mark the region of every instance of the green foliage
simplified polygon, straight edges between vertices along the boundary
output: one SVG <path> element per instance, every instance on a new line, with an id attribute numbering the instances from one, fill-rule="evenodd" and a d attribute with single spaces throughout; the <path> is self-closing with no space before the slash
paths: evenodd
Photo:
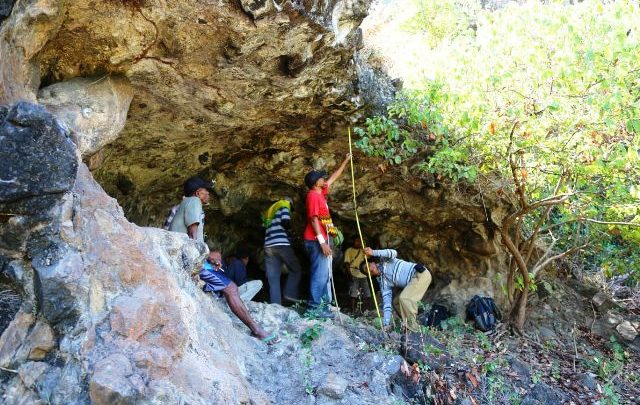
<path id="1" fill-rule="evenodd" d="M 489 351 L 493 349 L 493 343 L 485 333 L 479 331 L 475 331 L 475 336 L 479 342 L 480 346 L 486 351 Z"/>
<path id="2" fill-rule="evenodd" d="M 432 48 L 438 47 L 445 41 L 449 41 L 458 37 L 463 37 L 470 34 L 471 28 L 470 24 L 474 21 L 474 16 L 479 10 L 479 3 L 472 0 L 442 0 L 438 1 L 422 0 L 416 0 L 417 12 L 413 18 L 405 24 L 405 29 L 410 32 L 417 33 L 422 36 L 422 40 Z"/>
<path id="3" fill-rule="evenodd" d="M 522 291 L 524 288 L 524 282 L 523 278 L 521 274 L 517 274 L 515 278 L 515 286 L 518 291 Z M 531 273 L 529 273 L 530 284 L 529 285 L 529 289 L 532 293 L 537 291 L 537 285 L 534 279 L 534 275 Z"/>
<path id="4" fill-rule="evenodd" d="M 321 333 L 324 331 L 324 327 L 320 324 L 316 324 L 309 327 L 301 334 L 300 339 L 302 343 L 303 347 L 309 348 L 314 340 L 320 337 Z"/>
<path id="5" fill-rule="evenodd" d="M 446 331 L 450 331 L 455 336 L 459 336 L 463 335 L 467 331 L 472 330 L 470 326 L 466 323 L 462 317 L 458 315 L 456 315 L 442 321 L 440 325 L 441 329 L 446 332 Z"/>
<path id="6" fill-rule="evenodd" d="M 592 357 L 585 360 L 586 365 L 594 371 L 600 378 L 606 382 L 608 382 L 623 368 L 625 363 L 627 360 L 627 355 L 624 351 L 623 347 L 617 341 L 615 337 L 611 335 L 610 342 L 610 347 L 612 352 L 612 356 L 608 357 L 599 352 L 594 353 Z"/>
<path id="7" fill-rule="evenodd" d="M 478 172 L 476 166 L 465 164 L 469 156 L 463 150 L 452 146 L 450 137 L 452 133 L 445 124 L 443 115 L 438 107 L 443 98 L 448 97 L 435 82 L 425 93 L 420 91 L 403 93 L 388 108 L 388 115 L 367 118 L 364 128 L 355 128 L 355 132 L 360 138 L 354 145 L 371 156 L 380 157 L 394 165 L 405 163 L 411 164 L 421 171 L 433 174 L 440 174 L 456 181 L 463 180 L 474 182 Z M 430 156 L 428 160 L 420 159 L 421 155 Z"/>
<path id="8" fill-rule="evenodd" d="M 615 386 L 611 383 L 606 383 L 603 388 L 603 403 L 606 405 L 620 405 L 620 396 L 615 390 Z"/>
<path id="9" fill-rule="evenodd" d="M 406 165 L 417 176 L 431 175 L 439 181 L 476 182 L 480 177 L 514 179 L 508 158 L 511 153 L 517 156 L 515 175 L 524 185 L 524 191 L 530 202 L 553 195 L 560 176 L 567 179 L 556 192 L 572 195 L 567 202 L 554 208 L 550 214 L 544 235 L 559 252 L 591 242 L 579 260 L 580 266 L 604 271 L 609 276 L 635 270 L 635 279 L 640 280 L 640 228 L 587 221 L 640 223 L 640 36 L 640 6 L 632 0 L 613 1 L 588 0 L 574 4 L 559 2 L 513 4 L 496 11 L 483 10 L 478 1 L 434 0 L 415 0 L 417 12 L 404 26 L 423 40 L 415 52 L 422 63 L 406 81 L 410 87 L 389 107 L 387 116 L 371 117 L 356 132 L 360 138 L 355 145 L 370 155 L 383 158 L 391 165 Z M 495 186 L 495 192 L 515 191 L 517 185 L 484 181 Z M 531 232 L 534 220 L 527 217 L 524 230 Z"/>
<path id="10" fill-rule="evenodd" d="M 442 349 L 430 343 L 428 343 L 423 346 L 423 349 L 424 353 L 436 356 L 441 356 L 444 352 Z"/>
<path id="11" fill-rule="evenodd" d="M 312 383 L 310 375 L 311 368 L 314 364 L 315 360 L 308 346 L 304 346 L 305 348 L 302 359 L 303 361 L 301 371 L 302 369 L 302 374 L 305 391 L 308 395 L 313 395 L 315 392 L 315 388 Z"/>
<path id="12" fill-rule="evenodd" d="M 542 381 L 542 378 L 543 374 L 539 370 L 535 370 L 532 374 L 531 376 L 531 380 L 534 385 L 537 384 Z"/>

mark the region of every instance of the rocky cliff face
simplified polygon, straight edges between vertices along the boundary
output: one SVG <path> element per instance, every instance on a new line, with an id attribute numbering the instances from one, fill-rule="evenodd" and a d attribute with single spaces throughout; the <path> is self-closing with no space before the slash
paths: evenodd
<path id="1" fill-rule="evenodd" d="M 306 398 L 320 403 L 361 401 L 389 404 L 392 399 L 387 391 L 391 376 L 399 370 L 401 357 L 368 352 L 368 344 L 380 338 L 375 330 L 327 325 L 311 349 L 304 349 L 298 336 L 317 322 L 302 319 L 295 313 L 279 306 L 253 304 L 252 311 L 265 327 L 282 335 L 284 342 L 271 349 L 249 336 L 246 328 L 228 316 L 224 305 L 198 289 L 191 276 L 206 253 L 185 236 L 153 228 L 141 228 L 127 221 L 116 201 L 107 196 L 83 164 L 77 165 L 76 151 L 65 129 L 42 107 L 21 103 L 1 111 L 3 142 L 11 152 L 24 152 L 18 171 L 4 170 L 16 174 L 0 198 L 3 215 L 2 262 L 3 277 L 24 288 L 24 302 L 0 338 L 0 360 L 3 403 L 94 403 L 101 404 L 147 402 L 178 403 L 289 403 Z M 42 155 L 32 151 L 54 143 L 59 153 Z M 39 182 L 30 182 L 29 176 L 38 176 Z M 357 369 L 353 364 L 368 364 Z"/>
<path id="2" fill-rule="evenodd" d="M 313 167 L 334 168 L 347 150 L 346 127 L 369 111 L 383 108 L 396 89 L 379 67 L 367 63 L 358 26 L 367 13 L 368 0 L 258 2 L 130 0 L 88 1 L 20 0 L 0 4 L 0 55 L 0 143 L 0 283 L 12 294 L 10 322 L 0 337 L 0 363 L 5 403 L 163 402 L 288 403 L 317 394 L 317 402 L 361 400 L 369 403 L 391 401 L 388 376 L 396 372 L 398 359 L 362 350 L 377 337 L 370 331 L 330 326 L 310 354 L 293 336 L 268 353 L 223 311 L 224 306 L 197 290 L 190 277 L 204 253 L 182 236 L 143 226 L 159 226 L 167 209 L 178 201 L 181 182 L 193 173 L 216 180 L 214 202 L 206 209 L 208 241 L 228 249 L 242 241 L 257 249 L 261 244 L 258 215 L 273 200 L 287 194 L 296 198 L 296 237 L 303 224 L 303 175 Z M 440 280 L 433 290 L 459 307 L 472 293 L 492 291 L 491 277 L 504 261 L 491 229 L 504 215 L 499 199 L 471 190 L 454 190 L 416 180 L 395 169 L 382 172 L 375 162 L 357 155 L 358 202 L 366 236 L 370 243 L 396 247 L 405 257 L 426 262 Z M 279 307 L 257 305 L 251 310 L 270 328 L 297 336 L 312 324 Z M 335 185 L 331 205 L 338 223 L 349 235 L 354 219 L 347 174 Z"/>
<path id="3" fill-rule="evenodd" d="M 208 241 L 229 251 L 241 240 L 256 250 L 261 246 L 260 213 L 275 199 L 288 195 L 295 197 L 297 213 L 294 235 L 299 238 L 303 225 L 304 174 L 313 167 L 334 168 L 348 149 L 346 128 L 369 111 L 382 109 L 395 90 L 381 66 L 368 64 L 359 25 L 367 13 L 368 0 L 257 2 L 168 2 L 149 0 L 112 0 L 103 2 L 17 1 L 11 16 L 2 24 L 0 100 L 7 102 L 24 99 L 40 102 L 64 122 L 96 180 L 122 205 L 127 218 L 140 225 L 160 226 L 168 209 L 180 199 L 181 182 L 195 173 L 216 180 L 215 195 L 206 211 Z M 472 288 L 455 299 L 457 305 L 474 293 L 492 293 L 491 278 L 505 260 L 491 230 L 503 217 L 503 201 L 477 190 L 455 190 L 417 180 L 395 169 L 382 173 L 375 162 L 356 155 L 359 203 L 367 241 L 374 245 L 396 246 L 404 257 L 427 263 L 442 281 L 455 280 L 446 296 L 453 298 L 452 292 Z M 355 231 L 348 174 L 336 184 L 331 204 L 336 221 L 348 235 Z"/>

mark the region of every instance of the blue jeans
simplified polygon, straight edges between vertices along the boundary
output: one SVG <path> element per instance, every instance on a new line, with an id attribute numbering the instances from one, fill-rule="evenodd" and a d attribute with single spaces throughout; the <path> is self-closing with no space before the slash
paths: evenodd
<path id="1" fill-rule="evenodd" d="M 308 302 L 309 309 L 315 309 L 324 305 L 328 304 L 330 300 L 328 288 L 329 282 L 329 275 L 330 257 L 323 254 L 319 243 L 316 241 L 305 240 L 304 245 L 310 259 L 310 298 Z"/>

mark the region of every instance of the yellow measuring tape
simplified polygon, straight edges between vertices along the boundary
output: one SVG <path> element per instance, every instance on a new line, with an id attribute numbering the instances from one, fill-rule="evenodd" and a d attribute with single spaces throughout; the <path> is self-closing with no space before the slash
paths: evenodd
<path id="1" fill-rule="evenodd" d="M 359 221 L 356 198 L 355 178 L 354 169 L 352 150 L 351 132 L 349 126 L 348 131 L 350 161 L 352 183 L 353 199 L 355 217 L 358 231 L 361 243 L 362 249 L 366 248 L 363 237 Z M 369 271 L 369 266 L 366 253 L 364 256 L 371 292 L 374 302 L 381 329 L 383 328 L 383 324 L 374 288 L 371 275 Z"/>

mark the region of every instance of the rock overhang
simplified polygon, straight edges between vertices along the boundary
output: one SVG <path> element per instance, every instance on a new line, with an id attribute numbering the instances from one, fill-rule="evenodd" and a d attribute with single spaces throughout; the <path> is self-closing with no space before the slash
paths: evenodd
<path id="1" fill-rule="evenodd" d="M 327 155 L 333 152 L 326 144 L 335 130 L 361 115 L 363 104 L 357 79 L 358 71 L 354 57 L 362 39 L 358 26 L 365 14 L 370 1 L 290 2 L 193 3 L 113 0 L 105 2 L 82 1 L 64 5 L 52 1 L 65 16 L 56 32 L 36 55 L 43 85 L 39 92 L 39 102 L 51 105 L 65 104 L 51 96 L 56 88 L 83 76 L 87 87 L 83 93 L 103 97 L 88 87 L 99 88 L 108 77 L 128 82 L 133 96 L 123 130 L 117 138 L 103 149 L 92 147 L 83 153 L 97 178 L 110 193 L 118 198 L 131 218 L 140 224 L 157 224 L 166 207 L 174 199 L 183 179 L 194 173 L 210 176 L 217 175 L 218 169 L 237 163 L 256 167 L 244 181 L 266 184 L 276 177 L 274 195 L 299 186 L 298 173 L 289 176 L 270 172 L 269 168 L 282 152 L 299 152 L 295 159 L 301 173 L 318 162 L 308 157 L 316 149 L 325 147 Z M 161 208 L 154 202 L 154 194 L 168 194 Z M 81 114 L 94 109 L 77 104 L 76 108 Z M 141 216 L 131 207 L 146 204 Z M 259 160 L 250 164 L 245 160 L 260 155 Z M 58 97 L 73 98 L 70 90 Z"/>
<path id="2" fill-rule="evenodd" d="M 348 149 L 346 128 L 373 110 L 382 111 L 396 89 L 380 67 L 368 65 L 358 26 L 366 14 L 369 1 L 295 2 L 263 2 L 268 10 L 253 15 L 262 2 L 176 2 L 111 0 L 106 2 L 41 0 L 22 12 L 37 17 L 42 31 L 34 38 L 22 38 L 27 50 L 20 77 L 33 77 L 33 68 L 41 79 L 38 93 L 35 80 L 3 84 L 0 99 L 22 92 L 55 110 L 74 125 L 68 125 L 87 140 L 81 152 L 92 173 L 110 195 L 116 197 L 129 219 L 141 225 L 160 226 L 168 209 L 180 200 L 181 183 L 194 173 L 217 181 L 211 205 L 207 209 L 207 230 L 211 243 L 229 249 L 242 240 L 260 247 L 259 215 L 272 200 L 291 194 L 296 201 L 294 237 L 301 235 L 305 187 L 301 179 L 311 167 L 335 168 Z M 374 161 L 357 154 L 358 199 L 367 240 L 395 246 L 409 259 L 421 260 L 436 269 L 461 275 L 485 272 L 501 260 L 495 253 L 475 255 L 468 245 L 476 239 L 490 247 L 494 245 L 489 211 L 497 202 L 487 195 L 481 204 L 461 194 L 429 185 L 393 170 L 382 174 Z M 354 219 L 348 174 L 336 183 L 331 204 L 336 220 L 350 235 Z M 15 35 L 19 24 L 9 18 L 1 29 Z M 91 132 L 83 122 L 94 119 Z"/>

